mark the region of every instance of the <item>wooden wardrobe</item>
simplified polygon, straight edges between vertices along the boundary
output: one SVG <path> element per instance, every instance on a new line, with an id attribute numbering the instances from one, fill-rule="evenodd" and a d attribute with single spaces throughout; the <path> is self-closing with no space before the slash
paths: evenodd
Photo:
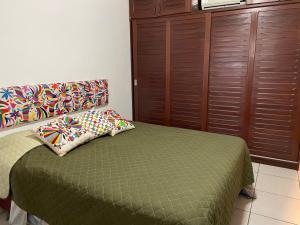
<path id="1" fill-rule="evenodd" d="M 299 163 L 300 123 L 300 3 L 290 2 L 285 4 L 253 6 L 220 11 L 188 12 L 190 7 L 185 0 L 176 0 L 178 9 L 173 3 L 174 8 L 166 13 L 162 13 L 163 4 L 168 0 L 152 1 L 147 2 L 155 2 L 155 14 L 143 14 L 142 11 L 148 11 L 144 0 L 133 0 L 131 6 L 136 2 L 140 2 L 141 12 L 136 4 L 132 9 L 132 42 L 134 93 L 134 114 L 135 120 L 145 122 L 239 136 L 246 140 L 254 161 L 296 169 Z M 143 15 L 150 18 L 139 18 Z"/>

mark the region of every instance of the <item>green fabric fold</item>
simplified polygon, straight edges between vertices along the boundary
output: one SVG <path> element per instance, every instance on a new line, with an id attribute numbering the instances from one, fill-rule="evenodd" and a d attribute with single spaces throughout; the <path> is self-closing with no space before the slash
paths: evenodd
<path id="1" fill-rule="evenodd" d="M 36 147 L 42 145 L 42 142 L 37 138 L 35 136 L 33 131 L 24 131 L 8 135 L 0 138 L 0 199 L 4 199 L 8 197 L 10 188 L 9 182 L 9 178 L 11 170 L 15 163 L 26 153 Z"/>

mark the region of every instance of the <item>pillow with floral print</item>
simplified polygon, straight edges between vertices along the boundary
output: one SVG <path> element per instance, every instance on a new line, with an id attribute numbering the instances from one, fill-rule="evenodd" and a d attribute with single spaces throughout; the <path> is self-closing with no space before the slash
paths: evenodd
<path id="1" fill-rule="evenodd" d="M 45 125 L 38 127 L 35 131 L 36 135 L 58 155 L 62 157 L 75 148 L 80 145 L 93 139 L 93 135 L 84 129 L 78 120 L 72 118 L 67 116 L 65 116 L 60 118 Z"/>
<path id="2" fill-rule="evenodd" d="M 89 132 L 95 135 L 95 139 L 97 137 L 103 136 L 109 133 L 114 127 L 112 123 L 106 118 L 102 115 L 100 111 L 92 110 L 91 110 L 87 112 L 78 117 L 77 116 L 78 121 L 82 124 L 83 128 Z"/>
<path id="3" fill-rule="evenodd" d="M 135 126 L 115 111 L 111 109 L 103 112 L 102 113 L 104 116 L 106 118 L 114 125 L 113 129 L 108 133 L 112 136 L 114 136 L 122 132 L 136 128 L 135 127 Z"/>

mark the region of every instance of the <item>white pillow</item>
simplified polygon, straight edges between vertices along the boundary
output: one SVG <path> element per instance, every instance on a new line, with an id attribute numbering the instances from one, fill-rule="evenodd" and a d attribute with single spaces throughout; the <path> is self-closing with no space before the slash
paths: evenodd
<path id="1" fill-rule="evenodd" d="M 111 109 L 103 112 L 102 111 L 103 116 L 109 120 L 113 125 L 114 126 L 112 130 L 108 133 L 112 136 L 114 136 L 122 132 L 136 128 L 135 127 L 135 126 L 115 111 Z"/>
<path id="2" fill-rule="evenodd" d="M 37 137 L 39 138 L 54 151 L 57 155 L 61 156 L 61 157 L 65 155 L 73 149 L 80 145 L 93 139 L 94 135 L 83 128 L 79 121 L 67 116 L 65 116 L 60 118 L 45 125 L 38 127 L 35 131 Z"/>

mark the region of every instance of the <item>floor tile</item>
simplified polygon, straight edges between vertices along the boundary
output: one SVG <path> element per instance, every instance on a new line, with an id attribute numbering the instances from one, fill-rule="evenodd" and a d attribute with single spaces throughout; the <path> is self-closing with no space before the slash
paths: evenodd
<path id="1" fill-rule="evenodd" d="M 257 214 L 264 216 L 269 217 L 289 223 L 300 224 L 300 215 L 299 211 L 300 207 L 300 200 L 281 196 L 264 192 L 258 191 L 257 192 L 257 199 L 253 201 L 252 208 L 251 212 Z"/>
<path id="2" fill-rule="evenodd" d="M 298 180 L 298 175 L 296 170 L 289 169 L 272 166 L 261 164 L 259 168 L 259 173 L 261 173 L 271 175 L 288 178 L 291 179 Z"/>
<path id="3" fill-rule="evenodd" d="M 7 221 L 7 214 L 6 213 L 2 213 L 1 215 L 0 213 L 0 225 L 9 225 Z"/>
<path id="4" fill-rule="evenodd" d="M 274 176 L 267 175 L 259 173 L 258 176 L 256 184 L 256 189 L 259 190 L 272 193 L 294 198 L 300 199 L 300 193 L 299 182 L 295 180 L 288 179 Z"/>
<path id="5" fill-rule="evenodd" d="M 248 199 L 247 197 L 240 195 L 237 200 L 235 204 L 235 208 L 238 209 L 245 211 L 246 211 L 250 212 L 252 203 L 252 199 Z"/>
<path id="6" fill-rule="evenodd" d="M 236 209 L 233 214 L 232 216 L 232 220 L 230 224 L 231 225 L 247 225 L 248 223 L 248 221 L 250 213 L 248 212 L 247 212 L 240 210 Z"/>
<path id="7" fill-rule="evenodd" d="M 256 172 L 257 173 L 259 169 L 260 165 L 260 164 L 252 162 L 252 165 L 254 173 Z"/>
<path id="8" fill-rule="evenodd" d="M 291 225 L 291 223 L 288 223 L 277 220 L 270 218 L 258 215 L 252 213 L 250 216 L 249 224 L 247 225 Z"/>
<path id="9" fill-rule="evenodd" d="M 256 184 L 258 173 L 254 173 L 254 180 Z"/>

